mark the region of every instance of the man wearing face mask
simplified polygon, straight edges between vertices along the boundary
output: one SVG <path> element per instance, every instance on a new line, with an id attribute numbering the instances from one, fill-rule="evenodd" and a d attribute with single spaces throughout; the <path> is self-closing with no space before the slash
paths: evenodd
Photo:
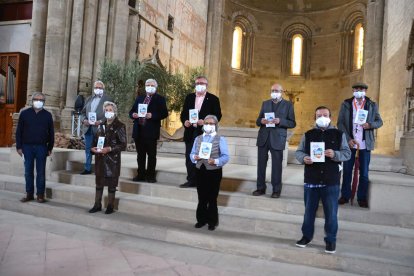
<path id="1" fill-rule="evenodd" d="M 211 93 L 207 92 L 208 82 L 206 76 L 198 76 L 195 80 L 195 93 L 190 94 L 186 97 L 180 117 L 182 123 L 185 129 L 184 132 L 184 140 L 186 148 L 185 153 L 186 158 L 187 180 L 185 183 L 180 185 L 181 188 L 196 187 L 195 166 L 191 160 L 190 155 L 193 144 L 195 138 L 203 133 L 202 129 L 204 124 L 204 118 L 208 115 L 215 115 L 219 122 L 222 116 L 219 98 Z M 198 109 L 198 116 L 199 120 L 195 124 L 190 123 L 189 114 L 190 109 Z"/>
<path id="2" fill-rule="evenodd" d="M 340 163 L 349 160 L 351 154 L 345 134 L 341 131 L 331 126 L 330 111 L 326 106 L 319 106 L 315 111 L 316 126 L 303 135 L 297 150 L 295 154 L 297 159 L 301 164 L 305 164 L 304 181 L 304 191 L 305 211 L 302 229 L 303 236 L 301 240 L 297 241 L 296 246 L 303 248 L 307 246 L 313 238 L 314 232 L 314 225 L 316 213 L 321 199 L 325 216 L 325 233 L 326 253 L 335 253 L 336 249 L 336 238 L 338 227 L 337 217 L 338 205 L 337 199 L 339 194 L 340 176 Z M 323 142 L 326 150 L 322 153 L 325 157 L 325 162 L 313 162 L 311 155 L 311 142 Z"/>
<path id="3" fill-rule="evenodd" d="M 137 97 L 129 113 L 130 118 L 134 120 L 134 123 L 132 136 L 136 145 L 138 169 L 137 170 L 137 174 L 133 179 L 133 181 L 143 181 L 145 180 L 150 183 L 156 183 L 156 177 L 155 172 L 156 164 L 157 144 L 160 134 L 161 120 L 167 118 L 168 112 L 165 98 L 157 93 L 156 92 L 158 85 L 155 79 L 148 79 L 145 84 L 146 95 Z M 140 104 L 146 104 L 147 106 L 145 117 L 139 117 L 139 108 Z M 147 155 L 148 157 L 148 163 L 146 167 L 146 164 Z"/>
<path id="4" fill-rule="evenodd" d="M 97 80 L 94 84 L 93 95 L 92 95 L 86 99 L 85 104 L 81 112 L 82 127 L 82 131 L 84 135 L 85 151 L 85 159 L 84 170 L 81 175 L 91 174 L 91 168 L 92 158 L 91 149 L 94 137 L 97 131 L 99 125 L 106 121 L 105 114 L 103 110 L 103 103 L 106 101 L 112 101 L 111 97 L 105 94 L 104 92 L 105 87 L 102 81 Z M 96 114 L 95 123 L 91 124 L 88 117 L 90 112 L 95 112 Z"/>
<path id="5" fill-rule="evenodd" d="M 25 170 L 26 196 L 20 200 L 23 202 L 27 202 L 34 199 L 34 167 L 36 162 L 36 186 L 37 202 L 41 203 L 45 203 L 45 185 L 46 181 L 45 172 L 46 162 L 47 156 L 51 155 L 54 144 L 54 127 L 52 114 L 43 108 L 45 101 L 45 95 L 40 92 L 34 92 L 32 98 L 33 108 L 28 108 L 21 111 L 16 131 L 16 149 L 18 154 L 23 158 Z"/>
<path id="6" fill-rule="evenodd" d="M 351 197 L 351 190 L 352 174 L 357 147 L 359 146 L 359 161 L 360 165 L 359 170 L 359 181 L 357 195 L 358 205 L 363 208 L 368 208 L 368 198 L 369 168 L 371 152 L 374 148 L 375 141 L 374 130 L 381 127 L 383 123 L 379 113 L 377 104 L 369 98 L 365 96 L 368 86 L 364 83 L 355 83 L 352 87 L 354 96 L 346 100 L 342 103 L 337 122 L 338 128 L 345 133 L 348 142 L 352 152 L 351 159 L 344 163 L 343 184 L 342 182 L 341 196 L 339 200 L 339 204 L 343 204 L 348 203 Z M 364 110 L 368 112 L 366 120 L 364 124 L 355 123 L 355 117 L 359 110 Z"/>
<path id="7" fill-rule="evenodd" d="M 253 193 L 254 196 L 259 196 L 266 193 L 266 185 L 265 181 L 266 175 L 266 169 L 268 158 L 268 152 L 271 151 L 272 161 L 271 183 L 273 188 L 272 198 L 280 198 L 282 187 L 282 171 L 283 151 L 285 148 L 288 128 L 294 128 L 296 125 L 293 104 L 289 101 L 284 100 L 282 97 L 283 89 L 280 84 L 275 83 L 271 88 L 271 99 L 263 102 L 259 115 L 256 121 L 256 125 L 260 127 L 257 139 L 258 154 L 257 177 L 257 189 Z M 274 118 L 268 120 L 265 116 L 266 113 L 274 113 Z"/>

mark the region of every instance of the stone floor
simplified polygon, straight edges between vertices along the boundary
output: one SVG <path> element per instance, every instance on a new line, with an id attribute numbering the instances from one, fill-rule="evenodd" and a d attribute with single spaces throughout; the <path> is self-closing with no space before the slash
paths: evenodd
<path id="1" fill-rule="evenodd" d="M 172 275 L 279 275 L 291 274 L 296 275 L 340 275 L 346 273 L 334 272 L 297 265 L 273 262 L 262 260 L 219 253 L 205 250 L 132 237 L 38 217 L 0 210 L 0 276 L 39 275 L 80 275 L 161 275 L 165 276 Z"/>

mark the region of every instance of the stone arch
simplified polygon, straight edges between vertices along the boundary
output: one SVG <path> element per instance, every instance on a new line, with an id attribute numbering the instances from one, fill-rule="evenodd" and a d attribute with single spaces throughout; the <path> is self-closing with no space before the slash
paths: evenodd
<path id="1" fill-rule="evenodd" d="M 281 29 L 282 31 L 282 74 L 285 78 L 290 75 L 291 66 L 292 44 L 292 39 L 294 35 L 299 34 L 303 37 L 302 63 L 302 68 L 300 77 L 309 78 L 310 74 L 312 35 L 316 32 L 317 26 L 309 19 L 305 17 L 301 16 L 297 16 L 284 22 Z"/>
<path id="2" fill-rule="evenodd" d="M 250 33 L 257 33 L 258 31 L 258 27 L 259 25 L 255 17 L 250 13 L 246 11 L 242 10 L 241 10 L 233 13 L 231 19 L 232 25 L 233 25 L 237 22 L 241 22 L 242 24 L 246 24 L 247 31 Z"/>

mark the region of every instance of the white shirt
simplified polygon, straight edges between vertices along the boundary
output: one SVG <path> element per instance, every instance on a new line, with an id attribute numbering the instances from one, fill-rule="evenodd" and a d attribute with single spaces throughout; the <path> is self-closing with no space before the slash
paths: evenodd
<path id="1" fill-rule="evenodd" d="M 362 125 L 356 124 L 354 123 L 356 114 L 358 109 L 363 109 L 365 102 L 365 98 L 363 101 L 359 102 L 355 99 L 353 101 L 352 107 L 353 105 L 353 115 L 352 119 L 353 127 L 353 132 L 354 140 L 355 140 L 359 143 L 360 147 L 358 148 L 362 149 L 366 149 L 365 140 L 363 140 L 363 133 L 364 129 L 363 129 Z M 358 145 L 354 145 L 355 150 L 357 146 Z"/>

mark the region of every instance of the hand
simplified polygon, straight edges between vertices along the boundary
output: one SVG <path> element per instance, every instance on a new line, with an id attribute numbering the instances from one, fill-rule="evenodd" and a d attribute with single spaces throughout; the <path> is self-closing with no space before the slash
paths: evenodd
<path id="1" fill-rule="evenodd" d="M 99 120 L 95 122 L 95 126 L 99 126 L 99 125 L 103 123 L 101 122 L 103 121 Z"/>
<path id="2" fill-rule="evenodd" d="M 138 116 L 139 118 L 138 113 L 133 113 L 132 116 L 134 119 L 138 118 Z"/>
<path id="3" fill-rule="evenodd" d="M 208 164 L 211 165 L 215 165 L 215 160 L 211 158 L 208 159 Z"/>
<path id="4" fill-rule="evenodd" d="M 151 119 L 152 117 L 152 113 L 147 113 L 146 116 L 147 119 Z"/>
<path id="5" fill-rule="evenodd" d="M 90 125 L 88 120 L 85 119 L 83 122 L 83 123 L 85 126 L 89 126 Z"/>
<path id="6" fill-rule="evenodd" d="M 109 153 L 111 150 L 111 148 L 109 147 L 104 147 L 100 152 L 100 153 L 105 154 Z"/>
<path id="7" fill-rule="evenodd" d="M 23 151 L 22 153 L 22 149 L 17 149 L 17 153 L 22 157 Z"/>
<path id="8" fill-rule="evenodd" d="M 280 123 L 280 118 L 276 118 L 272 120 L 273 123 L 277 125 Z"/>
<path id="9" fill-rule="evenodd" d="M 371 127 L 369 123 L 364 123 L 362 126 L 363 129 L 370 129 Z"/>
<path id="10" fill-rule="evenodd" d="M 357 141 L 353 139 L 351 139 L 351 141 L 350 139 L 348 143 L 349 145 L 349 146 L 351 149 L 354 148 L 354 147 L 357 143 Z"/>
<path id="11" fill-rule="evenodd" d="M 197 121 L 197 125 L 201 126 L 204 125 L 204 120 L 200 119 Z"/>
<path id="12" fill-rule="evenodd" d="M 333 158 L 335 156 L 335 152 L 331 149 L 326 149 L 324 153 L 326 157 Z"/>
<path id="13" fill-rule="evenodd" d="M 91 150 L 91 152 L 96 153 L 98 153 L 97 148 L 98 147 L 92 147 Z"/>
<path id="14" fill-rule="evenodd" d="M 191 124 L 189 120 L 187 120 L 184 122 L 184 126 L 188 128 L 189 126 L 190 128 Z"/>
<path id="15" fill-rule="evenodd" d="M 314 163 L 312 162 L 314 161 L 312 161 L 310 156 L 305 156 L 303 160 L 305 164 L 309 165 Z"/>
<path id="16" fill-rule="evenodd" d="M 268 120 L 267 120 L 264 118 L 261 119 L 261 124 L 263 124 L 264 125 L 269 123 Z"/>
<path id="17" fill-rule="evenodd" d="M 194 155 L 194 159 L 197 161 L 202 159 L 197 155 Z"/>

